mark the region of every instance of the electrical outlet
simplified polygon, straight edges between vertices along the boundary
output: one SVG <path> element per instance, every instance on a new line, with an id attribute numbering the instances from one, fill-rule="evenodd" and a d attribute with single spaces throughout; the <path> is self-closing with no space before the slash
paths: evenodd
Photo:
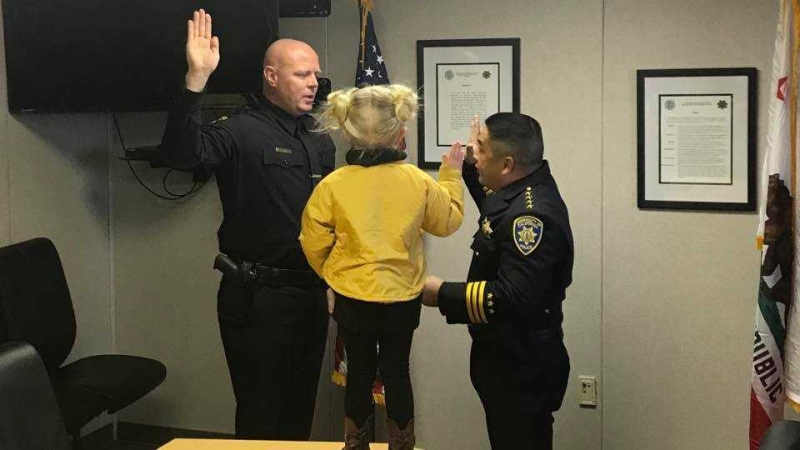
<path id="1" fill-rule="evenodd" d="M 595 376 L 587 376 L 583 375 L 578 377 L 580 382 L 580 401 L 579 403 L 580 407 L 584 407 L 593 408 L 597 406 L 596 381 Z"/>

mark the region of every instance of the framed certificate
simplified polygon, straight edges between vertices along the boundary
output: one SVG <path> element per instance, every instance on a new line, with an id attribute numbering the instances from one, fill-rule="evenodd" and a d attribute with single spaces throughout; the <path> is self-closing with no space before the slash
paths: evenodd
<path id="1" fill-rule="evenodd" d="M 457 140 L 465 144 L 469 136 L 471 119 L 476 115 L 483 119 L 497 112 L 519 112 L 519 76 L 520 38 L 500 39 L 426 40 L 417 41 L 417 82 L 423 107 L 419 116 L 418 137 L 418 167 L 425 169 L 435 169 L 439 167 L 442 155 L 448 151 L 451 144 Z"/>
<path id="2" fill-rule="evenodd" d="M 639 209 L 682 209 L 755 211 L 756 113 L 756 68 L 725 68 L 717 69 L 637 70 L 638 205 Z"/>

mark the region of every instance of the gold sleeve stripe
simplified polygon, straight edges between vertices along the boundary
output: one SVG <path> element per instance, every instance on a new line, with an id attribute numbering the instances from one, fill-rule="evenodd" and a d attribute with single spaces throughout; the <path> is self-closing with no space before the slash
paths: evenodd
<path id="1" fill-rule="evenodd" d="M 479 282 L 472 282 L 471 299 L 472 316 L 474 317 L 473 323 L 478 324 L 482 323 L 479 313 L 478 300 L 479 302 L 478 295 Z"/>
<path id="2" fill-rule="evenodd" d="M 471 304 L 471 299 L 473 288 L 474 283 L 468 283 L 465 292 L 465 297 L 466 307 L 469 318 L 471 323 L 476 323 Z"/>
<path id="3" fill-rule="evenodd" d="M 486 315 L 484 306 L 485 296 L 484 297 L 485 291 L 486 281 L 482 281 L 479 285 L 479 292 L 477 297 L 479 305 L 479 316 L 483 323 L 488 323 L 487 317 Z"/>

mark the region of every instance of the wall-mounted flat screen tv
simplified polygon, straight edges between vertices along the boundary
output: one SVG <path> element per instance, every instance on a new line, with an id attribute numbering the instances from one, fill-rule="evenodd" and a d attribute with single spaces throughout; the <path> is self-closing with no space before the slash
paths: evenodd
<path id="1" fill-rule="evenodd" d="M 193 11 L 202 7 L 212 15 L 214 34 L 220 37 L 221 61 L 207 88 L 211 94 L 253 93 L 261 91 L 261 67 L 264 50 L 278 35 L 278 0 L 132 0 L 2 0 L 9 111 L 15 113 L 162 111 L 169 109 L 176 95 L 182 88 L 186 68 L 185 49 L 186 27 Z"/>

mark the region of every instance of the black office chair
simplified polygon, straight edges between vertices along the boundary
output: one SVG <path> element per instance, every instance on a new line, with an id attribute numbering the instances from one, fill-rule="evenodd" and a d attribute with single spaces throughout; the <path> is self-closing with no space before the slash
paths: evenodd
<path id="1" fill-rule="evenodd" d="M 104 412 L 112 414 L 134 402 L 154 389 L 166 378 L 166 368 L 162 363 L 152 359 L 123 355 L 103 355 L 87 357 L 62 366 L 73 346 L 76 335 L 76 324 L 71 298 L 60 259 L 53 243 L 47 238 L 38 238 L 0 248 L 0 342 L 15 341 L 29 342 L 38 352 L 47 368 L 67 431 L 76 443 L 80 440 L 80 429 L 90 421 Z"/>
<path id="2" fill-rule="evenodd" d="M 48 375 L 42 360 L 30 344 L 21 342 L 8 342 L 0 346 L 0 412 L 0 448 L 22 450 L 69 450 L 69 440 Z"/>
<path id="3" fill-rule="evenodd" d="M 778 421 L 771 425 L 763 437 L 759 447 L 760 450 L 800 450 L 800 422 L 792 420 Z"/>

